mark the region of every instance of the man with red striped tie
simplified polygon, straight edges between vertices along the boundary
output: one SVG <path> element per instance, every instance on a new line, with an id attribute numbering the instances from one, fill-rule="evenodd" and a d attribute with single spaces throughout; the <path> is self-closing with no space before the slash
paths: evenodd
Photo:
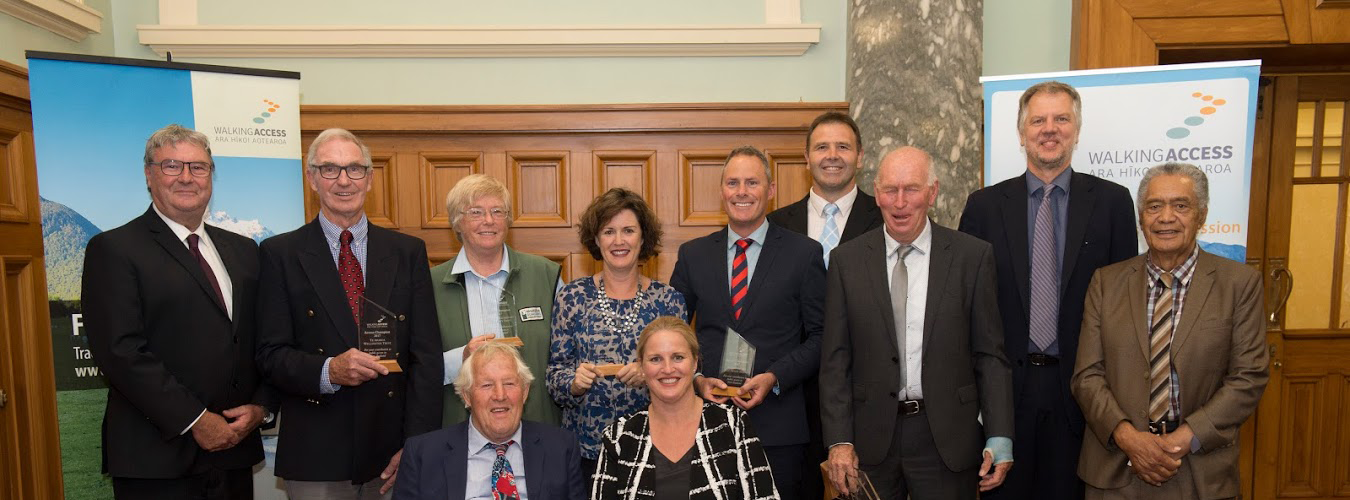
<path id="1" fill-rule="evenodd" d="M 755 147 L 745 146 L 732 150 L 723 169 L 720 186 L 729 226 L 681 245 L 670 284 L 684 295 L 703 353 L 700 369 L 705 376 L 696 377 L 696 386 L 702 397 L 718 403 L 731 402 L 747 410 L 762 442 L 778 489 L 784 499 L 798 499 L 797 483 L 803 474 L 814 473 L 814 468 L 804 469 L 803 458 L 809 437 L 802 383 L 817 376 L 823 320 L 825 268 L 820 244 L 806 236 L 779 227 L 766 221 L 766 211 L 776 191 L 767 157 Z M 728 387 L 718 376 L 725 368 L 720 364 L 729 328 L 754 346 L 756 353 L 750 375 L 740 387 L 740 398 L 713 396 L 711 389 Z"/>

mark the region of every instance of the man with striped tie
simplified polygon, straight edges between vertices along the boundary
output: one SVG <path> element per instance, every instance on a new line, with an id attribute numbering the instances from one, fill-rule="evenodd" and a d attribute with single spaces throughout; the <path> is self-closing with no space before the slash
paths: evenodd
<path id="1" fill-rule="evenodd" d="M 1170 163 L 1150 168 L 1141 181 L 1137 205 L 1140 225 L 1148 246 L 1146 254 L 1100 269 L 1094 276 L 1087 293 L 1076 365 L 1071 386 L 1085 416 L 1091 435 L 1083 440 L 1078 473 L 1086 483 L 1087 499 L 1178 498 L 1234 498 L 1240 494 L 1237 441 L 1241 425 L 1255 409 L 1268 378 L 1261 275 L 1248 266 L 1203 252 L 1195 239 L 1206 219 L 1209 198 L 1207 176 L 1194 165 Z"/>
<path id="2" fill-rule="evenodd" d="M 729 226 L 681 245 L 670 284 L 685 297 L 688 310 L 692 313 L 700 347 L 702 376 L 696 378 L 696 388 L 703 397 L 722 404 L 730 399 L 709 394 L 712 388 L 726 388 L 726 382 L 718 378 L 723 369 L 721 361 L 728 329 L 734 330 L 757 349 L 751 375 L 740 388 L 741 397 L 729 400 L 748 411 L 765 450 L 778 489 L 783 499 L 799 499 L 797 484 L 803 474 L 816 472 L 803 468 L 805 449 L 809 438 L 803 384 L 818 373 L 824 301 L 824 265 L 821 245 L 805 236 L 768 223 L 765 210 L 776 191 L 767 157 L 755 147 L 745 146 L 731 151 L 721 175 L 721 191 Z"/>

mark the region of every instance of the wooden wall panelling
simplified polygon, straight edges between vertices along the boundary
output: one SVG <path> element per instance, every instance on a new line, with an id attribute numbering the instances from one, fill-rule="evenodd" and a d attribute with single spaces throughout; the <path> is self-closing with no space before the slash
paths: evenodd
<path id="1" fill-rule="evenodd" d="M 21 222 L 28 220 L 28 196 L 26 189 L 29 184 L 26 178 L 25 166 L 34 164 L 33 158 L 28 156 L 32 150 L 31 135 L 25 131 L 11 129 L 0 127 L 0 221 Z M 15 112 L 0 108 L 0 113 L 13 113 Z"/>
<path id="2" fill-rule="evenodd" d="M 371 188 L 366 197 L 365 210 L 369 221 L 386 228 L 395 229 L 402 227 L 398 220 L 397 188 L 398 184 L 395 180 L 398 170 L 397 155 L 390 153 L 372 153 Z M 306 221 L 311 220 L 318 214 L 319 202 L 316 194 L 311 187 L 307 177 L 304 182 Z"/>
<path id="3" fill-rule="evenodd" d="M 800 150 L 770 150 L 766 152 L 770 160 L 777 189 L 776 196 L 771 206 L 775 209 L 791 204 L 806 196 L 812 185 L 812 179 L 804 152 Z"/>
<path id="4" fill-rule="evenodd" d="M 594 195 L 598 196 L 611 188 L 624 187 L 637 193 L 651 204 L 655 205 L 657 192 L 653 184 L 655 180 L 654 170 L 656 152 L 652 150 L 640 151 L 594 151 Z M 578 215 L 586 204 L 578 204 Z"/>
<path id="5" fill-rule="evenodd" d="M 1278 466 L 1277 483 L 1277 495 L 1282 497 L 1289 496 L 1320 496 L 1317 486 L 1320 482 L 1320 461 L 1317 452 L 1316 436 L 1322 435 L 1321 422 L 1322 406 L 1324 402 L 1323 377 L 1306 375 L 1292 375 L 1287 373 L 1284 379 L 1281 407 L 1282 423 L 1279 442 L 1281 460 Z"/>
<path id="6" fill-rule="evenodd" d="M 1283 43 L 1289 40 L 1282 15 L 1268 16 L 1202 17 L 1170 18 L 1147 18 L 1135 19 L 1136 25 L 1158 46 L 1185 44 L 1240 44 L 1263 43 Z"/>
<path id="7" fill-rule="evenodd" d="M 1074 0 L 1073 31 L 1071 46 L 1071 66 L 1075 69 L 1082 69 L 1150 65 L 1157 63 L 1157 47 L 1150 37 L 1134 22 L 1134 17 L 1114 0 Z"/>
<path id="8" fill-rule="evenodd" d="M 446 196 L 451 188 L 461 179 L 469 175 L 483 173 L 483 153 L 479 151 L 449 151 L 445 152 L 419 152 L 420 194 L 421 205 L 419 210 L 422 229 L 443 228 L 450 228 L 449 214 L 446 210 Z"/>
<path id="9" fill-rule="evenodd" d="M 679 152 L 680 183 L 679 188 L 681 206 L 679 224 L 683 226 L 714 226 L 726 224 L 727 219 L 723 210 L 720 186 L 721 171 L 730 148 L 726 150 L 692 150 Z"/>
<path id="10" fill-rule="evenodd" d="M 566 227 L 570 225 L 572 217 L 569 203 L 569 175 L 570 151 L 531 151 L 527 152 L 507 152 L 509 185 L 513 193 L 514 227 Z"/>

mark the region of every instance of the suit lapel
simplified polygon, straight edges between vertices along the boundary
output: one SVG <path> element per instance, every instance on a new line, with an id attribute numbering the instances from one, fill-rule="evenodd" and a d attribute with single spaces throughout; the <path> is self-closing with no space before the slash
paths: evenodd
<path id="1" fill-rule="evenodd" d="M 1147 275 L 1144 259 L 1135 259 L 1131 271 L 1126 276 L 1127 300 L 1130 305 L 1130 319 L 1135 327 L 1136 336 L 1146 365 L 1150 357 L 1149 327 L 1146 312 L 1148 296 L 1146 283 Z"/>
<path id="2" fill-rule="evenodd" d="M 1016 177 L 1007 186 L 1003 193 L 1004 197 L 1002 209 L 1004 221 L 1004 229 L 1011 258 L 1018 291 L 1024 314 L 1029 315 L 1029 272 L 1030 260 L 1027 237 L 1028 223 L 1026 215 L 1027 207 L 1026 180 L 1024 175 Z"/>
<path id="3" fill-rule="evenodd" d="M 220 312 L 228 317 L 224 304 L 218 299 L 214 288 L 207 279 L 205 273 L 196 259 L 191 253 L 184 242 L 179 240 L 173 232 L 152 208 L 147 211 L 142 218 L 152 234 L 155 241 L 176 261 L 188 272 L 217 307 Z"/>
<path id="4" fill-rule="evenodd" d="M 365 296 L 370 300 L 383 307 L 390 307 L 389 299 L 396 274 L 397 261 L 391 243 L 388 239 L 386 233 L 376 226 L 368 223 L 367 267 L 363 270 L 365 278 Z M 398 315 L 407 311 L 392 311 Z"/>
<path id="5" fill-rule="evenodd" d="M 951 239 L 944 228 L 933 225 L 932 230 L 932 243 L 930 247 L 928 292 L 926 296 L 925 319 L 923 333 L 923 345 L 929 347 L 933 331 L 938 309 L 945 292 L 945 287 L 949 285 L 948 281 L 949 269 L 953 259 L 950 251 Z M 933 350 L 924 348 L 925 354 Z M 927 224 L 934 224 L 930 219 Z"/>
<path id="6" fill-rule="evenodd" d="M 807 214 L 809 193 L 800 200 L 786 207 L 785 206 L 786 214 L 784 228 L 797 232 L 801 234 L 806 234 L 808 230 L 808 212 Z"/>
<path id="7" fill-rule="evenodd" d="M 317 218 L 306 226 L 306 232 L 299 255 L 299 261 L 304 272 L 340 337 L 349 347 L 356 347 L 356 324 L 346 299 L 344 290 L 340 281 L 337 268 Z"/>
<path id="8" fill-rule="evenodd" d="M 878 217 L 879 209 L 876 204 L 875 198 L 864 193 L 859 189 L 840 239 L 841 244 L 866 232 L 870 229 L 872 222 Z"/>
<path id="9" fill-rule="evenodd" d="M 867 248 L 867 252 L 863 260 L 863 271 L 869 278 L 872 291 L 871 295 L 876 299 L 876 306 L 882 313 L 888 340 L 896 353 L 900 353 L 900 348 L 897 344 L 895 313 L 892 308 L 890 289 L 886 265 L 887 252 L 883 232 L 884 228 L 865 235 Z"/>
<path id="10" fill-rule="evenodd" d="M 710 250 L 711 266 L 715 268 L 717 272 L 714 282 L 721 282 L 719 286 L 714 287 L 717 291 L 715 309 L 710 310 L 730 311 L 731 298 L 727 252 L 727 240 L 729 228 L 724 227 L 711 235 L 710 242 L 711 246 Z M 736 321 L 728 316 L 734 322 Z"/>
<path id="11" fill-rule="evenodd" d="M 448 459 L 444 461 L 442 465 L 446 482 L 446 490 L 447 498 L 456 498 L 466 493 L 467 479 L 467 469 L 465 465 L 470 452 L 467 448 L 467 438 L 469 421 L 466 420 L 456 426 L 446 443 Z M 459 460 L 461 456 L 465 460 Z"/>
<path id="12" fill-rule="evenodd" d="M 220 234 L 224 231 L 211 226 L 206 226 L 207 231 L 210 235 L 213 243 L 232 284 L 240 284 L 244 282 L 243 278 L 238 274 L 240 270 L 238 248 L 226 237 Z M 245 291 L 243 286 L 232 286 L 232 292 L 231 303 L 237 306 L 245 299 L 242 295 Z M 237 330 L 239 326 L 238 321 L 233 321 L 233 327 Z"/>
<path id="13" fill-rule="evenodd" d="M 1180 320 L 1176 330 L 1172 345 L 1173 352 L 1177 351 L 1191 334 L 1196 324 L 1215 281 L 1213 268 L 1208 261 L 1210 256 L 1201 251 L 1198 257 L 1192 281 L 1186 293 L 1185 302 Z"/>
<path id="14" fill-rule="evenodd" d="M 1067 214 L 1065 244 L 1061 272 L 1060 289 L 1061 297 L 1065 291 L 1083 243 L 1083 239 L 1096 201 L 1095 195 L 1092 191 L 1094 186 L 1082 174 L 1072 173 L 1070 180 L 1070 191 L 1067 209 Z"/>
<path id="15" fill-rule="evenodd" d="M 548 493 L 543 490 L 544 451 L 541 439 L 531 426 L 522 421 L 522 446 L 521 450 L 525 464 L 526 478 L 526 492 L 535 498 L 547 498 Z"/>
<path id="16" fill-rule="evenodd" d="M 747 318 L 751 316 L 750 311 L 759 296 L 763 294 L 764 288 L 768 283 L 768 278 L 773 268 L 774 259 L 780 252 L 782 234 L 784 230 L 765 221 L 768 226 L 760 251 L 756 264 L 756 269 L 751 278 L 742 309 L 742 318 Z M 728 281 L 728 301 L 730 283 Z"/>

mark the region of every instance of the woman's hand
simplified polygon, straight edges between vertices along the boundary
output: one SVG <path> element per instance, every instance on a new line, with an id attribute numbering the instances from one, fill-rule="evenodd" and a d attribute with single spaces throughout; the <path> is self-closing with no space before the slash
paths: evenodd
<path id="1" fill-rule="evenodd" d="M 640 388 L 645 386 L 645 377 L 638 362 L 632 362 L 623 366 L 615 375 L 618 380 L 629 387 Z"/>
<path id="2" fill-rule="evenodd" d="M 598 375 L 592 363 L 584 362 L 579 364 L 570 387 L 570 393 L 574 396 L 580 396 L 586 393 L 592 386 Z"/>

